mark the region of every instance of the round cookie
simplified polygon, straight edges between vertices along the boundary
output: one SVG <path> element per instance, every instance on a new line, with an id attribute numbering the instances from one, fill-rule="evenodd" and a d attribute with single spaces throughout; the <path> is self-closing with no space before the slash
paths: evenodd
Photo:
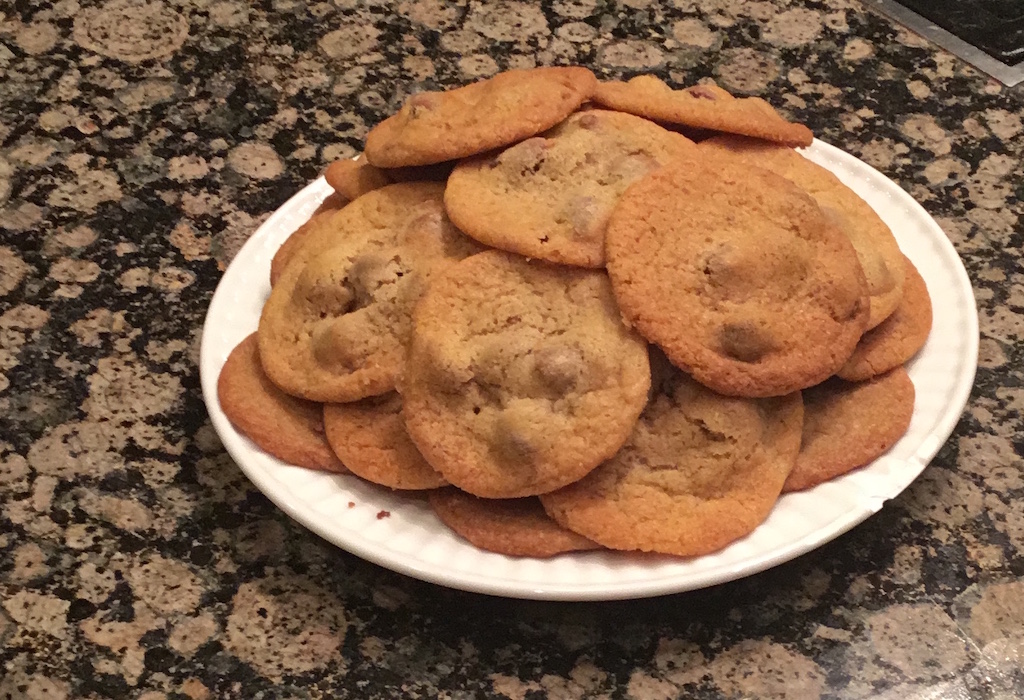
<path id="1" fill-rule="evenodd" d="M 606 234 L 607 269 L 623 316 L 643 335 L 663 349 L 672 362 L 721 394 L 753 397 L 778 396 L 824 381 L 846 361 L 864 330 L 869 310 L 863 273 L 848 238 L 833 227 L 808 195 L 780 176 L 747 164 L 679 159 L 632 185 L 614 210 Z"/>
<path id="2" fill-rule="evenodd" d="M 228 356 L 218 378 L 217 390 L 220 407 L 234 426 L 266 452 L 283 461 L 301 467 L 339 473 L 347 471 L 325 440 L 322 411 L 319 404 L 292 397 L 279 390 L 264 374 L 259 360 L 257 339 L 255 332 L 243 340 Z"/>
<path id="3" fill-rule="evenodd" d="M 540 498 L 547 512 L 560 524 L 611 549 L 649 551 L 682 556 L 697 556 L 714 552 L 753 531 L 771 512 L 799 451 L 803 409 L 799 392 L 771 399 L 745 399 L 724 397 L 706 389 L 677 370 L 656 371 L 651 398 L 623 449 L 580 481 Z M 659 365 L 652 355 L 652 366 Z"/>
<path id="4" fill-rule="evenodd" d="M 596 85 L 596 78 L 588 69 L 579 67 L 546 67 L 524 70 L 511 70 L 482 81 L 444 92 L 428 92 L 412 95 L 398 112 L 373 128 L 366 137 L 365 154 L 370 163 L 381 168 L 432 164 L 468 156 L 504 146 L 545 131 L 560 122 L 590 97 Z"/>
<path id="5" fill-rule="evenodd" d="M 573 115 L 544 135 L 528 139 L 497 153 L 461 161 L 449 178 L 445 193 L 445 205 L 452 220 L 465 234 L 491 246 L 547 261 L 595 268 L 604 266 L 604 233 L 610 213 L 619 197 L 631 183 L 675 157 L 692 151 L 694 144 L 682 136 L 634 115 L 602 110 L 587 110 Z"/>
<path id="6" fill-rule="evenodd" d="M 407 429 L 425 459 L 457 487 L 484 498 L 514 498 L 548 492 L 580 478 L 621 447 L 644 405 L 650 380 L 646 343 L 622 323 L 604 272 L 550 265 L 492 249 L 466 259 L 436 277 L 416 308 L 410 352 L 400 386 Z"/>
<path id="7" fill-rule="evenodd" d="M 805 415 L 801 450 L 784 487 L 785 492 L 807 489 L 870 463 L 894 445 L 907 430 L 912 417 L 915 398 L 915 388 L 905 368 L 898 368 L 863 383 L 852 383 L 835 378 L 804 391 Z"/>
<path id="8" fill-rule="evenodd" d="M 380 396 L 342 404 L 324 404 L 323 419 L 327 441 L 351 472 L 368 481 L 394 489 L 417 490 L 438 488 L 448 483 L 421 456 L 408 436 L 401 415 L 402 399 L 395 391 Z"/>
<path id="9" fill-rule="evenodd" d="M 608 108 L 633 114 L 661 122 L 755 137 L 794 147 L 810 146 L 814 135 L 805 125 L 788 122 L 767 102 L 757 97 L 736 98 L 727 91 L 712 84 L 702 84 L 675 91 L 655 76 L 642 75 L 625 82 L 616 81 L 600 82 L 592 98 L 593 101 Z"/>
<path id="10" fill-rule="evenodd" d="M 926 283 L 909 259 L 904 258 L 906 277 L 901 303 L 883 323 L 865 333 L 858 343 L 852 355 L 837 373 L 839 377 L 851 381 L 862 381 L 886 372 L 907 362 L 924 346 L 930 332 L 933 320 L 932 306 Z"/>
<path id="11" fill-rule="evenodd" d="M 865 274 L 871 306 L 868 328 L 873 328 L 886 319 L 897 307 L 903 294 L 904 278 L 904 257 L 890 229 L 867 203 L 829 171 L 788 147 L 742 136 L 724 135 L 702 141 L 699 146 L 709 160 L 732 157 L 771 171 L 786 178 L 811 195 L 822 209 L 851 240 Z"/>
<path id="12" fill-rule="evenodd" d="M 509 556 L 546 558 L 567 552 L 600 549 L 599 545 L 559 525 L 547 515 L 536 497 L 502 500 L 478 498 L 454 488 L 445 488 L 430 492 L 428 500 L 432 508 L 442 522 L 476 547 Z"/>
<path id="13" fill-rule="evenodd" d="M 269 378 L 288 394 L 323 402 L 353 401 L 392 390 L 405 356 L 405 347 L 411 328 L 411 311 L 433 273 L 479 249 L 476 243 L 461 234 L 447 219 L 442 204 L 442 183 L 408 183 L 392 185 L 368 193 L 318 223 L 306 238 L 267 299 L 259 323 L 260 357 Z"/>

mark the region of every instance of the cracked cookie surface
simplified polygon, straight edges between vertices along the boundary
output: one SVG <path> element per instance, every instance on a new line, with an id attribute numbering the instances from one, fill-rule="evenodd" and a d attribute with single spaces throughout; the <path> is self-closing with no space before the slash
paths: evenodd
<path id="1" fill-rule="evenodd" d="M 261 315 L 258 332 L 262 364 L 271 380 L 288 393 L 315 401 L 334 402 L 353 401 L 392 390 L 404 358 L 413 307 L 435 271 L 480 249 L 478 245 L 455 229 L 443 211 L 441 183 L 405 183 L 388 186 L 365 194 L 318 224 L 307 236 L 271 292 Z"/>
<path id="2" fill-rule="evenodd" d="M 454 485 L 481 498 L 510 498 L 545 493 L 580 478 L 621 446 L 644 405 L 650 379 L 646 343 L 622 323 L 605 273 L 528 261 L 516 255 L 490 250 L 466 259 L 437 276 L 416 309 L 409 357 L 400 386 L 407 429 L 425 458 Z"/>
<path id="3" fill-rule="evenodd" d="M 449 215 L 460 229 L 485 244 L 533 258 L 586 267 L 604 266 L 604 235 L 610 213 L 619 197 L 631 183 L 668 161 L 695 148 L 690 140 L 637 116 L 604 110 L 587 110 L 575 114 L 551 130 L 501 151 L 461 161 L 449 178 L 444 198 Z"/>

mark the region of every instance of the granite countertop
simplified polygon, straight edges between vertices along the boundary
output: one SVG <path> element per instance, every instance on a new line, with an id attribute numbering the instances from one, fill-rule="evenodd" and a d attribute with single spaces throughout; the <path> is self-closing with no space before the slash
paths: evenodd
<path id="1" fill-rule="evenodd" d="M 1020 258 L 1024 92 L 1003 87 L 852 0 L 785 0 L 474 2 L 439 0 L 301 2 L 297 0 L 12 0 L 0 6 L 0 669 L 0 699 L 129 698 L 155 699 L 375 697 L 638 698 L 1010 698 L 1024 696 L 1024 427 L 1024 282 Z M 595 603 L 542 603 L 499 599 L 441 588 L 381 569 L 322 541 L 289 519 L 253 487 L 224 451 L 203 407 L 197 362 L 204 313 L 225 264 L 269 213 L 336 159 L 355 154 L 368 128 L 415 90 L 459 84 L 503 69 L 536 64 L 586 64 L 604 78 L 648 71 L 683 85 L 709 76 L 737 94 L 758 95 L 894 179 L 936 217 L 964 260 L 978 302 L 981 332 L 980 366 L 968 410 L 932 464 L 908 490 L 856 529 L 806 556 L 756 576 L 709 589 L 648 600 Z"/>

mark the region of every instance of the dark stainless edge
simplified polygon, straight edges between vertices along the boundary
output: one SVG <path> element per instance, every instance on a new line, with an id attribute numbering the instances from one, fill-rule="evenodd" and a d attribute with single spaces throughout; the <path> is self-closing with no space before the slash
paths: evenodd
<path id="1" fill-rule="evenodd" d="M 932 22 L 892 0 L 864 0 L 865 5 L 875 9 L 952 53 L 1007 86 L 1013 86 L 1024 81 L 1024 64 L 1017 66 L 1009 66 L 993 58 L 979 49 L 938 26 Z"/>

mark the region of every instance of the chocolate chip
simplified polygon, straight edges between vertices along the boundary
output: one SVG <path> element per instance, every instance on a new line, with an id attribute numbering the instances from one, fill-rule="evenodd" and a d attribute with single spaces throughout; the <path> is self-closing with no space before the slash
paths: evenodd
<path id="1" fill-rule="evenodd" d="M 361 317 L 364 312 L 357 312 L 337 317 L 318 324 L 314 327 L 311 338 L 311 349 L 317 363 L 331 370 L 353 371 L 365 361 L 367 350 L 364 343 L 359 343 L 359 333 L 366 333 L 373 330 L 366 328 L 365 319 Z"/>
<path id="2" fill-rule="evenodd" d="M 411 219 L 398 237 L 398 244 L 402 246 L 411 246 L 430 254 L 441 255 L 445 253 L 446 243 L 452 238 L 450 234 L 451 226 L 443 212 L 436 210 L 429 210 Z"/>
<path id="3" fill-rule="evenodd" d="M 719 339 L 724 354 L 743 362 L 755 362 L 777 348 L 774 341 L 764 329 L 751 322 L 733 322 L 724 324 L 720 330 Z"/>
<path id="4" fill-rule="evenodd" d="M 655 170 L 661 165 L 657 159 L 648 153 L 642 152 L 626 154 L 614 164 L 612 170 L 613 174 L 622 180 L 629 182 L 637 180 Z"/>
<path id="5" fill-rule="evenodd" d="M 539 350 L 535 356 L 535 369 L 537 373 L 547 386 L 559 393 L 564 394 L 577 385 L 584 373 L 585 363 L 582 353 L 576 348 L 565 346 L 550 346 Z"/>
<path id="6" fill-rule="evenodd" d="M 467 384 L 473 380 L 474 374 L 468 362 L 447 352 L 442 347 L 432 346 L 423 346 L 423 352 L 424 364 L 429 382 L 445 393 L 458 393 L 464 391 Z"/>
<path id="7" fill-rule="evenodd" d="M 399 268 L 396 257 L 377 251 L 371 251 L 360 255 L 354 258 L 347 274 L 346 283 L 353 295 L 353 309 L 358 309 L 369 305 L 373 300 L 380 287 L 394 281 Z"/>
<path id="8" fill-rule="evenodd" d="M 534 456 L 536 449 L 527 435 L 525 427 L 514 416 L 506 412 L 500 415 L 495 423 L 492 439 L 492 446 L 500 456 L 511 462 L 527 462 Z"/>
<path id="9" fill-rule="evenodd" d="M 857 317 L 862 311 L 864 307 L 864 302 L 861 298 L 857 298 L 849 305 L 845 320 L 851 320 Z"/>
<path id="10" fill-rule="evenodd" d="M 597 115 L 590 113 L 584 113 L 577 121 L 578 126 L 583 129 L 594 130 L 599 126 L 600 120 Z"/>
<path id="11" fill-rule="evenodd" d="M 732 275 L 734 266 L 731 260 L 733 248 L 727 244 L 718 243 L 706 251 L 701 262 L 701 270 L 711 284 L 716 285 L 726 284 Z"/>
<path id="12" fill-rule="evenodd" d="M 575 236 L 579 238 L 589 238 L 594 235 L 597 221 L 598 209 L 597 200 L 591 196 L 580 196 L 572 199 L 568 205 L 568 217 Z"/>

